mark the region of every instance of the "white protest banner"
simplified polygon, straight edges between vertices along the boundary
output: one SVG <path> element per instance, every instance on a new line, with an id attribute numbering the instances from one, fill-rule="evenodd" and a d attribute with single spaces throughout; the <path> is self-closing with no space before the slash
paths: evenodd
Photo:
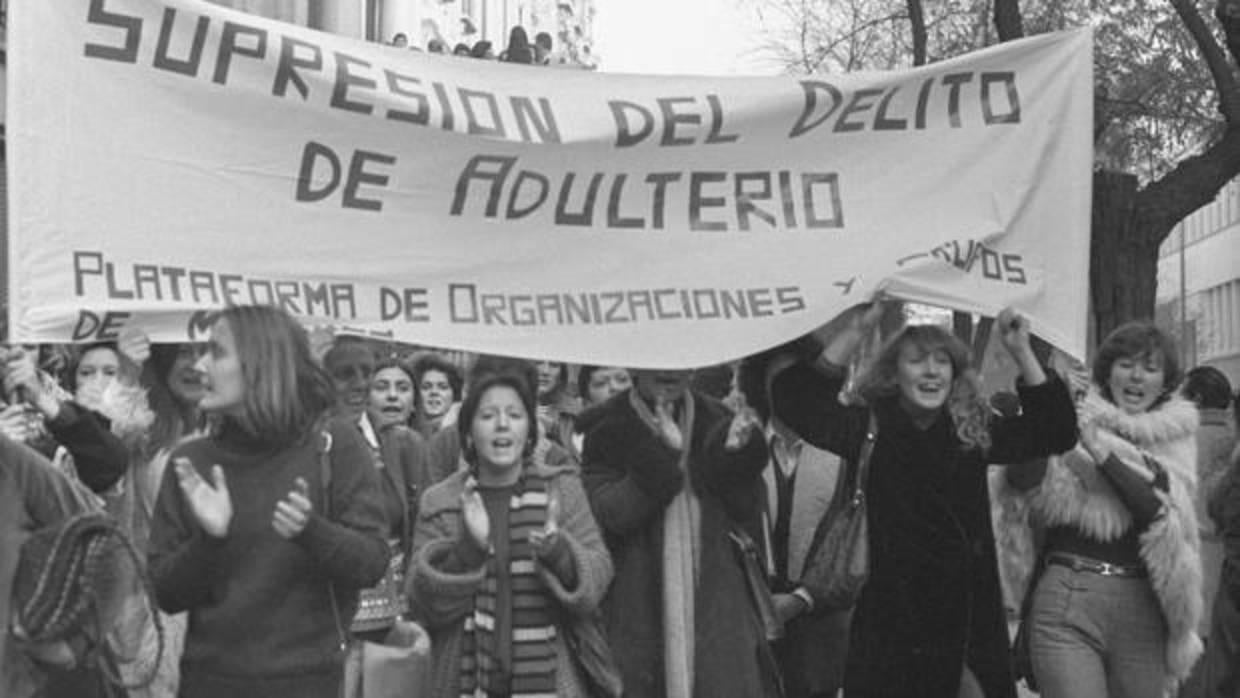
<path id="1" fill-rule="evenodd" d="M 206 312 L 230 303 L 277 303 L 308 321 L 430 345 L 485 352 L 627 366 L 682 367 L 726 361 L 800 335 L 874 293 L 989 314 L 1011 303 L 1031 316 L 1035 331 L 1071 353 L 1084 351 L 1091 165 L 1091 37 L 1088 31 L 1038 36 L 906 72 L 765 78 L 644 77 L 546 69 L 416 53 L 315 32 L 191 0 L 59 0 L 12 4 L 9 96 L 11 333 L 18 341 L 84 341 L 111 337 L 128 324 L 142 325 L 158 341 L 203 337 Z"/>

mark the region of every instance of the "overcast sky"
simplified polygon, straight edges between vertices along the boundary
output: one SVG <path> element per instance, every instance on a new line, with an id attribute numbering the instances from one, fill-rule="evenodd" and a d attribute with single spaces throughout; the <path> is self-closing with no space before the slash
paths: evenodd
<path id="1" fill-rule="evenodd" d="M 595 48 L 600 58 L 600 70 L 607 72 L 714 75 L 771 74 L 777 72 L 753 52 L 760 39 L 756 18 L 753 10 L 754 0 L 595 0 L 597 9 L 594 25 Z"/>

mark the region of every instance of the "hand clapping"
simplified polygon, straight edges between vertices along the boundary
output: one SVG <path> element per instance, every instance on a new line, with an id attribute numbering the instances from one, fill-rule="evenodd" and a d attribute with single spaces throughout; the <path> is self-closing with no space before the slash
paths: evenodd
<path id="1" fill-rule="evenodd" d="M 287 539 L 291 539 L 301 534 L 309 522 L 313 508 L 309 495 L 309 486 L 303 478 L 297 477 L 294 483 L 294 489 L 289 492 L 284 499 L 278 502 L 273 513 L 272 525 L 278 534 Z"/>
<path id="2" fill-rule="evenodd" d="M 195 518 L 206 533 L 212 537 L 221 538 L 226 537 L 233 513 L 230 495 L 222 468 L 218 465 L 213 466 L 211 473 L 213 484 L 203 479 L 189 460 L 183 457 L 177 457 L 174 464 L 179 486 Z"/>
<path id="3" fill-rule="evenodd" d="M 564 544 L 560 531 L 558 521 L 560 514 L 560 504 L 559 497 L 554 491 L 550 491 L 546 515 L 546 521 L 543 529 L 530 532 L 530 540 L 535 558 L 541 560 L 552 560 L 559 551 L 559 547 Z"/>
<path id="4" fill-rule="evenodd" d="M 465 483 L 461 498 L 462 514 L 466 532 L 479 550 L 486 550 L 490 548 L 490 522 L 483 500 L 477 489 L 477 482 L 475 478 L 470 476 Z"/>

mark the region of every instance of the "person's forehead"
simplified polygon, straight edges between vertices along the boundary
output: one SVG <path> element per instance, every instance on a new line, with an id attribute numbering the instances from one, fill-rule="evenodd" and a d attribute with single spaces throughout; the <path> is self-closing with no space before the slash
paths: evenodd
<path id="1" fill-rule="evenodd" d="M 329 362 L 333 367 L 337 367 L 361 365 L 373 365 L 375 361 L 373 354 L 363 346 L 345 346 L 339 348 L 332 353 Z"/>
<path id="2" fill-rule="evenodd" d="M 412 383 L 411 379 L 406 371 L 397 366 L 388 366 L 375 371 L 375 380 L 390 380 L 396 382 Z"/>
<path id="3" fill-rule="evenodd" d="M 447 374 L 439 369 L 427 369 L 422 375 L 422 383 L 447 384 L 449 381 Z"/>
<path id="4" fill-rule="evenodd" d="M 1160 368 L 1164 365 L 1164 354 L 1159 350 L 1156 349 L 1152 350 L 1144 350 L 1124 356 L 1118 358 L 1123 359 L 1147 365 L 1154 365 Z"/>

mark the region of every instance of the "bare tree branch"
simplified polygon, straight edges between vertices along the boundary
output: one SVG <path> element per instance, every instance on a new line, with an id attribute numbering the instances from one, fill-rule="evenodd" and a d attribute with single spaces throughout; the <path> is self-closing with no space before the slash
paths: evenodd
<path id="1" fill-rule="evenodd" d="M 1019 5 L 1019 0 L 995 0 L 993 10 L 994 23 L 1000 41 L 1004 42 L 1023 37 L 1022 15 Z"/>
<path id="2" fill-rule="evenodd" d="M 1192 0 L 1169 0 L 1192 37 L 1203 57 L 1212 76 L 1219 95 L 1219 109 L 1228 123 L 1240 125 L 1240 88 L 1230 62 L 1212 35 Z M 1229 27 L 1226 21 L 1222 25 L 1227 33 L 1229 45 L 1236 41 L 1232 36 L 1240 36 L 1235 26 Z"/>
<path id="3" fill-rule="evenodd" d="M 1215 10 L 1215 16 L 1225 32 L 1227 48 L 1234 62 L 1240 65 L 1240 0 L 1219 0 Z"/>
<path id="4" fill-rule="evenodd" d="M 925 66 L 927 50 L 927 32 L 924 13 L 921 0 L 907 0 L 907 5 L 911 29 L 913 52 L 913 66 Z"/>

